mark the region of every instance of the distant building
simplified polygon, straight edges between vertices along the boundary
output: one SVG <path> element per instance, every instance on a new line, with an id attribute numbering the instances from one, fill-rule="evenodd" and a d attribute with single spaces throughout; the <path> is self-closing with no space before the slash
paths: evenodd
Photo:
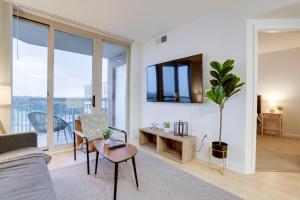
<path id="1" fill-rule="evenodd" d="M 91 85 L 85 85 L 84 88 L 84 98 L 87 99 L 92 97 L 92 89 Z"/>

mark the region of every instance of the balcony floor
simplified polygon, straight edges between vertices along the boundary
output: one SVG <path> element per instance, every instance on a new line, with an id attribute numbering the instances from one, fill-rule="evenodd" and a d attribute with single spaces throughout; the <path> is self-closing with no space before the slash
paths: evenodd
<path id="1" fill-rule="evenodd" d="M 53 139 L 54 145 L 58 145 L 71 144 L 73 143 L 73 133 L 71 132 L 67 132 L 66 130 L 66 136 L 65 138 L 64 132 L 56 133 L 53 134 Z M 38 146 L 41 147 L 46 147 L 47 145 L 47 134 L 41 134 L 43 135 L 38 135 Z M 58 140 L 57 138 L 58 135 Z"/>

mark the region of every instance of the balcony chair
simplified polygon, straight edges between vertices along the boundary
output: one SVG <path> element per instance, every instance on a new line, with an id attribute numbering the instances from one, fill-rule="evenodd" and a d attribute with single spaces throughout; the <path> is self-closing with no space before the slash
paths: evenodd
<path id="1" fill-rule="evenodd" d="M 95 140 L 104 138 L 103 137 L 103 131 L 109 129 L 113 130 L 111 131 L 116 131 L 124 134 L 125 140 L 126 143 L 127 141 L 127 135 L 126 131 L 110 126 L 108 126 L 107 115 L 106 113 L 102 112 L 103 113 L 93 114 L 83 115 L 79 116 L 77 120 L 75 120 L 74 142 L 74 159 L 76 162 L 76 151 L 79 150 L 84 150 L 84 145 L 87 158 L 87 174 L 89 175 L 90 173 L 89 154 L 96 151 L 92 141 Z"/>
<path id="2" fill-rule="evenodd" d="M 32 112 L 28 114 L 28 118 L 32 126 L 38 135 L 40 135 L 44 133 L 47 133 L 47 114 L 42 112 Z M 58 117 L 54 116 L 54 124 L 53 129 L 54 133 L 57 132 L 57 141 L 58 141 L 61 129 L 62 130 L 63 130 L 66 141 L 67 143 L 68 141 L 65 129 L 68 127 L 70 129 L 68 123 L 62 119 Z"/>

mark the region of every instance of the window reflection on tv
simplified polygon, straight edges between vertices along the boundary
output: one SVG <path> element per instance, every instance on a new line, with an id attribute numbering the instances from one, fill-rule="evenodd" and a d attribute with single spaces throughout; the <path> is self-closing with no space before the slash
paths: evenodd
<path id="1" fill-rule="evenodd" d="M 151 66 L 147 67 L 147 97 L 148 101 L 157 101 L 158 99 L 158 95 L 157 90 L 158 92 L 157 83 L 157 71 L 156 66 Z"/>
<path id="2" fill-rule="evenodd" d="M 203 91 L 202 68 L 202 54 L 192 56 L 171 61 L 154 65 L 147 67 L 147 101 L 152 102 L 170 102 L 193 103 L 201 103 L 203 100 Z"/>
<path id="3" fill-rule="evenodd" d="M 176 101 L 177 96 L 176 95 L 176 87 L 175 80 L 176 82 L 175 70 L 176 70 L 174 66 L 170 65 L 164 65 L 162 66 L 162 70 L 163 92 L 163 100 L 166 101 Z"/>

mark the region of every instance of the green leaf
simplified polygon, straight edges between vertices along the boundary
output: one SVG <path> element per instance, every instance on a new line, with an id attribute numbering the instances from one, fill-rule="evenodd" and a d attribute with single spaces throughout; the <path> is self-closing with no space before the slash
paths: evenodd
<path id="1" fill-rule="evenodd" d="M 219 72 L 220 74 L 222 66 L 219 62 L 215 61 L 212 61 L 210 64 L 212 68 Z"/>
<path id="2" fill-rule="evenodd" d="M 215 95 L 214 90 L 210 90 L 208 91 L 207 91 L 205 95 L 207 96 L 205 97 L 207 97 L 214 102 L 218 104 L 218 101 Z"/>
<path id="3" fill-rule="evenodd" d="M 217 80 L 213 79 L 214 80 L 210 80 L 211 85 L 214 87 L 215 87 L 220 84 L 219 83 Z"/>
<path id="4" fill-rule="evenodd" d="M 218 104 L 221 105 L 223 104 L 225 95 L 224 92 L 224 90 L 222 86 L 220 85 L 218 85 L 215 90 L 215 96 L 217 99 Z"/>
<path id="5" fill-rule="evenodd" d="M 240 89 L 238 89 L 234 91 L 227 97 L 227 99 L 240 91 L 242 90 Z"/>
<path id="6" fill-rule="evenodd" d="M 243 86 L 245 83 L 243 82 L 238 84 L 237 83 L 236 88 Z"/>
<path id="7" fill-rule="evenodd" d="M 218 81 L 220 79 L 220 75 L 217 71 L 213 70 L 211 71 L 210 72 L 211 76 L 217 79 Z"/>
<path id="8" fill-rule="evenodd" d="M 234 60 L 229 59 L 227 60 L 222 64 L 222 68 L 226 68 L 232 66 L 234 64 Z"/>
<path id="9" fill-rule="evenodd" d="M 222 80 L 222 86 L 225 87 L 225 86 L 233 81 L 235 75 L 231 74 L 227 74 Z"/>
<path id="10" fill-rule="evenodd" d="M 230 72 L 233 68 L 233 66 L 227 66 L 229 67 L 222 68 L 221 76 L 223 77 L 224 76 Z"/>
<path id="11" fill-rule="evenodd" d="M 233 95 L 239 92 L 242 89 L 240 89 L 245 83 L 241 81 L 239 77 L 232 73 L 231 72 L 233 69 L 234 60 L 230 59 L 229 59 L 227 60 L 221 64 L 220 62 L 216 61 L 212 61 L 210 64 L 212 68 L 211 72 L 210 70 L 210 75 L 214 78 L 210 81 L 212 88 L 206 94 L 208 98 L 221 106 L 224 106 L 225 101 L 227 100 Z"/>

